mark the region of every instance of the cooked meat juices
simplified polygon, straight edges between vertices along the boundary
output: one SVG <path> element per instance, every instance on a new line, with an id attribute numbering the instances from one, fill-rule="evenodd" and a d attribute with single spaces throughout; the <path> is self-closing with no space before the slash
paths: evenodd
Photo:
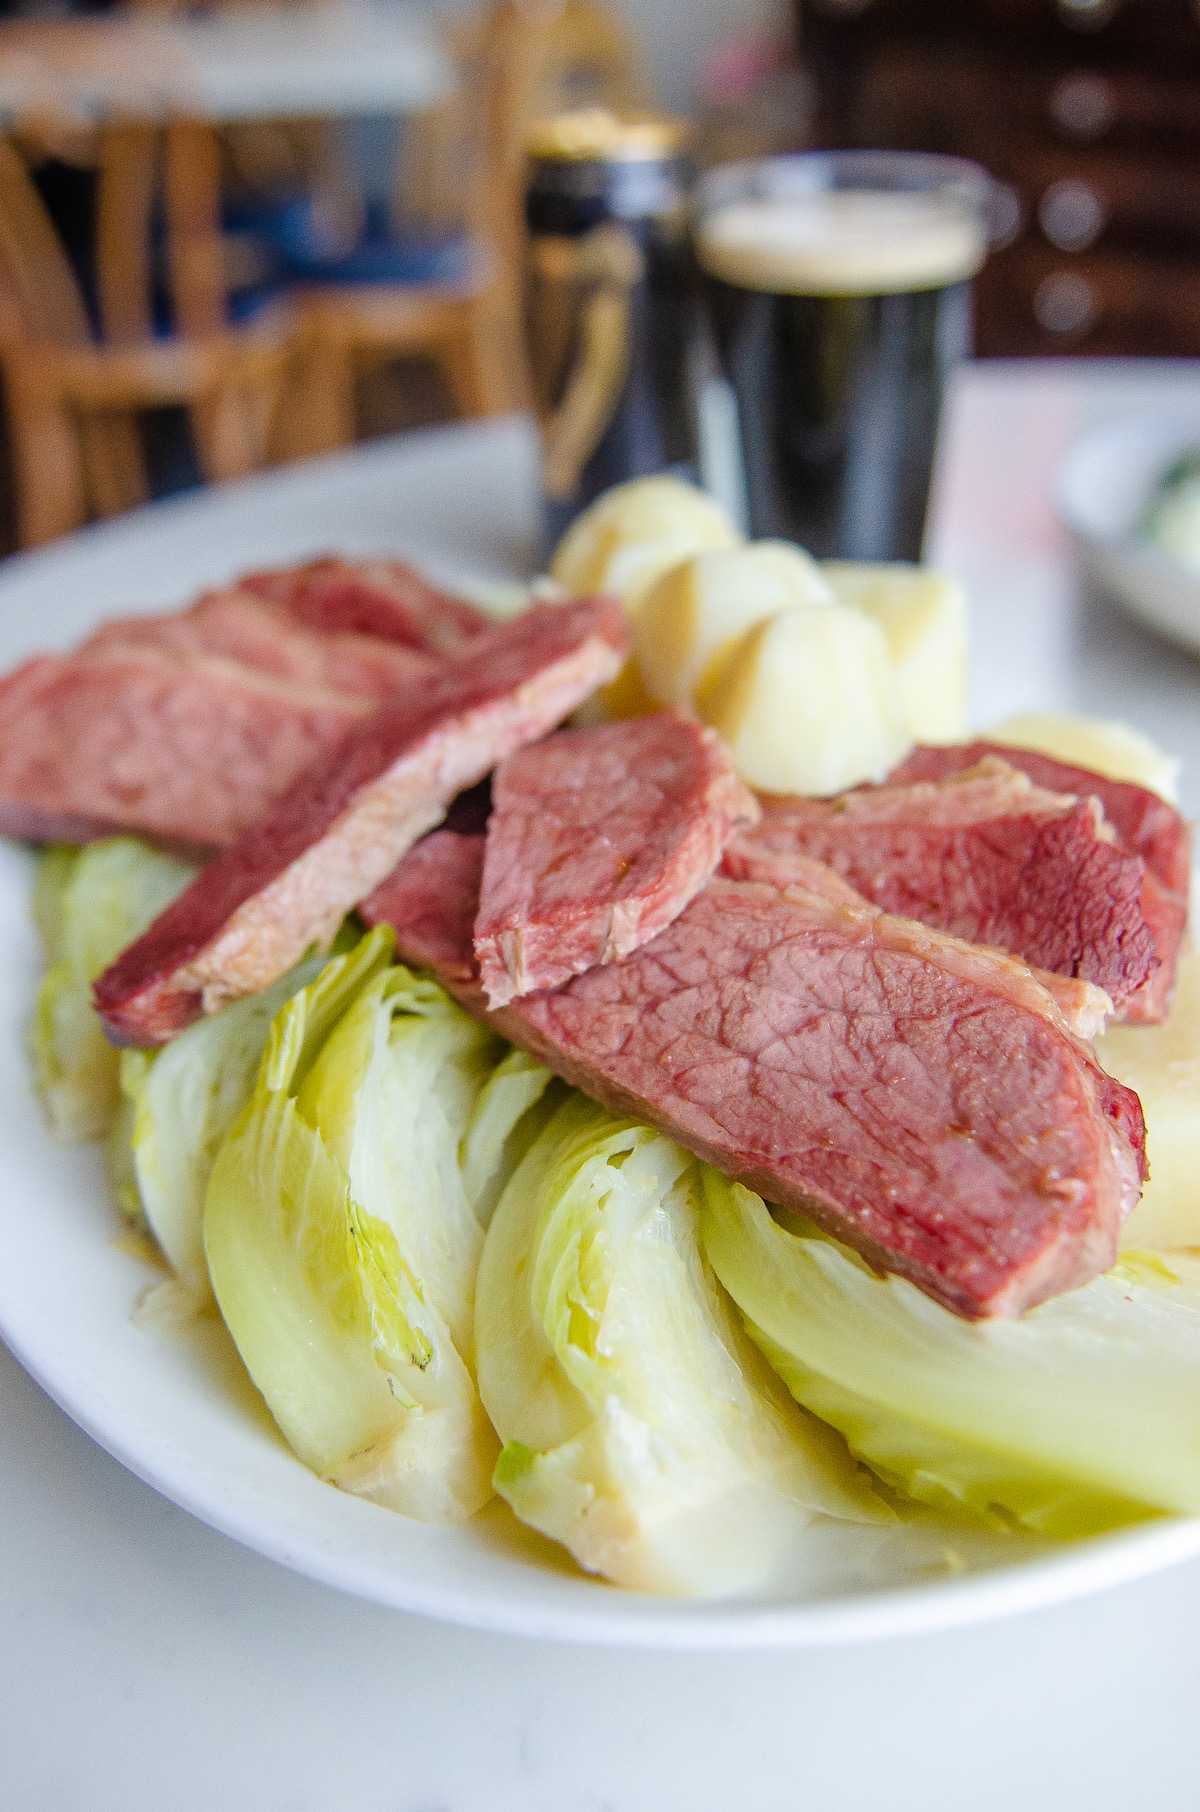
<path id="1" fill-rule="evenodd" d="M 842 897 L 837 879 L 824 891 L 714 879 L 662 934 L 621 962 L 589 970 L 557 989 L 521 998 L 488 1017 L 497 1029 L 600 1102 L 651 1123 L 772 1201 L 810 1215 L 881 1268 L 899 1273 L 964 1317 L 1011 1316 L 1110 1267 L 1121 1224 L 1138 1197 L 1144 1172 L 1144 1129 L 1138 1097 L 1106 1076 L 1046 991 L 1022 964 Z M 429 894 L 420 909 L 407 860 L 363 906 L 371 922 L 391 921 L 408 960 L 430 963 L 472 1012 L 486 1011 L 479 984 L 462 980 L 469 949 L 446 961 L 445 938 L 467 923 L 468 903 L 449 904 L 449 888 L 471 886 L 471 862 L 445 844 L 422 857 Z M 442 902 L 439 940 L 429 940 L 430 914 Z"/>
<path id="2" fill-rule="evenodd" d="M 453 653 L 491 626 L 488 618 L 469 603 L 438 588 L 405 562 L 383 558 L 355 561 L 328 556 L 299 566 L 255 572 L 238 581 L 242 588 L 285 607 L 296 620 L 320 631 L 356 632 L 437 654 Z"/>
<path id="3" fill-rule="evenodd" d="M 267 986 L 311 945 L 329 937 L 346 911 L 369 894 L 413 842 L 442 818 L 450 801 L 521 744 L 543 734 L 618 670 L 628 642 L 621 607 L 605 599 L 538 607 L 470 644 L 427 677 L 411 683 L 348 735 L 333 757 L 304 773 L 269 814 L 202 871 L 199 877 L 97 981 L 94 1000 L 111 1036 L 120 1043 L 164 1043 L 204 1011 Z"/>
<path id="4" fill-rule="evenodd" d="M 493 1008 L 530 991 L 554 986 L 597 964 L 617 960 L 658 934 L 705 884 L 736 827 L 755 823 L 759 806 L 737 775 L 729 752 L 713 732 L 670 711 L 651 716 L 561 734 L 523 748 L 497 767 L 474 943 L 482 984 Z"/>
<path id="5" fill-rule="evenodd" d="M 832 799 L 765 799 L 763 823 L 736 839 L 725 855 L 725 872 L 734 878 L 759 879 L 762 854 L 804 853 L 827 863 L 859 893 L 888 912 L 912 918 L 963 939 L 1004 949 L 1047 971 L 1091 981 L 1108 992 L 1120 1018 L 1164 1019 L 1169 1004 L 1178 939 L 1168 940 L 1164 962 L 1144 906 L 1145 863 L 1117 842 L 1095 798 L 1051 793 L 1002 760 L 986 756 L 977 767 L 938 782 L 862 787 Z"/>
<path id="6" fill-rule="evenodd" d="M 287 680 L 211 655 L 120 644 L 85 654 L 35 657 L 0 680 L 0 834 L 41 840 L 83 841 L 119 830 L 199 848 L 219 848 L 241 835 L 316 758 L 326 758 L 371 711 L 373 701 L 318 685 Z"/>

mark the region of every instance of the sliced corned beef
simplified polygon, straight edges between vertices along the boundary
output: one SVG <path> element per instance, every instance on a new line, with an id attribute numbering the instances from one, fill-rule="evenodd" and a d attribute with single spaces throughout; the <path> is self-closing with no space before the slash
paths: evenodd
<path id="1" fill-rule="evenodd" d="M 491 626 L 489 619 L 468 602 L 435 586 L 404 561 L 382 558 L 353 561 L 328 556 L 294 567 L 250 573 L 238 582 L 240 587 L 286 608 L 299 621 L 321 632 L 355 632 L 438 654 L 453 653 Z"/>
<path id="2" fill-rule="evenodd" d="M 369 925 L 386 921 L 403 930 L 400 953 L 421 967 L 432 968 L 447 986 L 452 979 L 457 986 L 478 991 L 478 972 L 473 943 L 484 865 L 485 839 L 482 833 L 439 828 L 420 840 L 358 908 Z"/>
<path id="3" fill-rule="evenodd" d="M 1165 1018 L 1172 988 L 1177 940 L 1169 941 L 1164 962 L 1144 906 L 1145 863 L 1115 840 L 1096 799 L 1050 793 L 998 758 L 986 757 L 978 767 L 939 781 L 858 788 L 830 800 L 767 798 L 761 825 L 737 838 L 726 854 L 725 873 L 754 881 L 761 851 L 804 853 L 830 865 L 859 893 L 890 913 L 910 917 L 960 938 L 1001 948 L 1044 970 L 1093 982 L 1109 994 L 1120 1017 L 1141 1020 Z"/>
<path id="4" fill-rule="evenodd" d="M 628 640 L 619 605 L 596 600 L 537 607 L 447 659 L 427 677 L 411 683 L 348 735 L 334 756 L 303 774 L 270 813 L 203 870 L 194 882 L 95 983 L 96 1006 L 112 1037 L 120 1043 L 163 1043 L 203 1012 L 268 985 L 311 945 L 329 938 L 344 914 L 372 890 L 413 843 L 442 818 L 451 800 L 524 742 L 543 734 L 618 670 Z"/>
<path id="5" fill-rule="evenodd" d="M 405 957 L 431 964 L 464 1003 L 568 1080 L 610 1107 L 649 1122 L 775 1202 L 810 1215 L 881 1269 L 898 1273 L 965 1318 L 1011 1316 L 1111 1266 L 1121 1224 L 1138 1197 L 1144 1167 L 1144 1126 L 1137 1096 L 1106 1076 L 1035 978 L 1019 963 L 824 891 L 714 879 L 663 933 L 620 963 L 594 968 L 558 989 L 524 997 L 489 1015 L 477 981 L 463 981 L 474 870 L 470 853 L 443 842 L 425 851 L 419 876 L 407 858 L 362 908 L 371 922 L 393 922 Z"/>
<path id="6" fill-rule="evenodd" d="M 782 850 L 736 837 L 727 850 L 727 860 L 719 872 L 728 877 L 767 885 L 778 890 L 799 886 L 835 902 L 867 907 L 871 903 L 824 862 L 793 849 Z M 1034 976 L 1037 982 L 1050 993 L 1071 1031 L 1090 1042 L 1103 1030 L 1114 1012 L 1110 995 L 1091 982 L 1040 969 L 996 949 L 991 954 Z"/>
<path id="7" fill-rule="evenodd" d="M 1133 853 L 1143 856 L 1148 868 L 1169 891 L 1186 897 L 1190 883 L 1190 836 L 1187 824 L 1179 812 L 1159 795 L 1135 783 L 1113 780 L 1089 770 L 1074 767 L 1037 752 L 979 740 L 962 746 L 917 746 L 888 778 L 888 784 L 938 780 L 976 765 L 984 756 L 997 756 L 1026 774 L 1037 785 L 1053 792 L 1099 798 L 1106 818 L 1123 844 Z"/>
<path id="8" fill-rule="evenodd" d="M 216 848 L 234 841 L 316 759 L 327 756 L 372 709 L 370 701 L 319 686 L 296 684 L 211 655 L 116 645 L 84 656 L 37 656 L 0 680 L 0 832 L 9 836 L 77 841 L 122 830 L 195 848 Z"/>
<path id="9" fill-rule="evenodd" d="M 302 625 L 282 606 L 237 589 L 205 594 L 188 610 L 172 614 L 109 620 L 81 647 L 80 655 L 126 646 L 151 646 L 170 651 L 216 655 L 296 683 L 322 686 L 376 703 L 407 681 L 428 671 L 439 657 L 356 633 L 322 633 Z"/>
<path id="10" fill-rule="evenodd" d="M 482 984 L 492 1007 L 531 991 L 557 985 L 587 968 L 625 956 L 668 925 L 709 878 L 735 829 L 756 822 L 759 807 L 736 773 L 731 755 L 712 731 L 671 711 L 560 734 L 521 749 L 496 769 L 474 943 Z"/>

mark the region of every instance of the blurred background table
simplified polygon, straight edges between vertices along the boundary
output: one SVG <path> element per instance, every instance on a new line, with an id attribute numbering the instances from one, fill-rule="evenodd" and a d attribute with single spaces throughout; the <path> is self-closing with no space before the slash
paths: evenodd
<path id="1" fill-rule="evenodd" d="M 178 112 L 225 124 L 258 119 L 403 113 L 432 106 L 451 90 L 455 80 L 454 64 L 443 37 L 424 11 L 351 4 L 236 8 L 199 16 L 155 16 L 151 13 L 0 24 L 0 117 L 18 121 L 51 102 L 70 119 L 104 118 L 114 113 L 160 116 Z"/>
<path id="2" fill-rule="evenodd" d="M 1200 1563 L 1060 1609 L 950 1634 L 833 1651 L 696 1657 L 585 1651 L 476 1635 L 391 1614 L 292 1576 L 201 1526 L 126 1473 L 72 1426 L 0 1350 L 0 1800 L 26 1812 L 399 1812 L 775 1812 L 853 1812 L 884 1804 L 894 1812 L 1194 1810 L 1199 1790 L 1194 1685 L 1200 1662 Z M 933 521 L 933 551 L 972 586 L 977 718 L 1040 703 L 1124 716 L 1185 757 L 1184 803 L 1200 808 L 1200 665 L 1127 621 L 1080 585 L 1053 508 L 1054 473 L 1071 438 L 1098 420 L 1200 400 L 1200 366 L 1068 362 L 967 366 L 951 398 Z M 222 571 L 221 512 L 253 499 L 264 560 L 290 558 L 336 542 L 353 551 L 387 545 L 498 576 L 528 571 L 536 534 L 535 445 L 527 424 L 500 420 L 386 442 L 259 480 L 237 501 L 221 494 L 168 505 L 157 515 L 144 595 L 168 605 Z M 79 550 L 67 543 L 11 571 L 3 601 L 34 613 L 66 586 Z M 116 524 L 93 543 L 90 571 L 100 607 L 118 606 L 107 571 L 128 528 Z"/>
<path id="3" fill-rule="evenodd" d="M 588 0 L 497 0 L 440 20 L 421 9 L 387 9 L 358 0 L 286 6 L 233 5 L 193 17 L 184 0 L 106 16 L 0 24 L 0 354 L 9 426 L 8 545 L 29 546 L 159 494 L 318 452 L 415 421 L 505 413 L 528 397 L 521 316 L 524 144 L 534 118 L 583 101 L 635 109 L 648 99 L 636 37 L 618 15 Z"/>

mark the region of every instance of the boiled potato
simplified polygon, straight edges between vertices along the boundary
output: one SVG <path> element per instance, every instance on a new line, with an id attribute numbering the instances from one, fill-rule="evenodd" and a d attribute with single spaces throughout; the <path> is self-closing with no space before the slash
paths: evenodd
<path id="1" fill-rule="evenodd" d="M 729 744 L 742 777 L 753 787 L 768 793 L 832 794 L 866 780 L 882 778 L 912 746 L 900 693 L 883 630 L 863 612 L 843 607 L 793 606 L 756 625 L 742 640 L 701 702 L 700 714 Z"/>
<path id="2" fill-rule="evenodd" d="M 911 734 L 917 742 L 946 743 L 962 740 L 967 730 L 969 693 L 967 597 L 960 583 L 947 574 L 919 566 L 898 563 L 874 564 L 830 561 L 821 567 L 838 601 L 867 612 L 882 628 L 892 657 Z"/>
<path id="3" fill-rule="evenodd" d="M 1117 721 L 1050 713 L 1033 713 L 1013 717 L 985 733 L 989 740 L 1035 750 L 1072 765 L 1086 768 L 1112 779 L 1130 781 L 1144 786 L 1176 804 L 1179 761 L 1160 750 L 1147 738 L 1127 724 Z"/>
<path id="4" fill-rule="evenodd" d="M 637 614 L 634 635 L 634 654 L 646 693 L 662 703 L 688 710 L 714 681 L 744 635 L 761 621 L 793 605 L 833 605 L 833 595 L 816 562 L 801 549 L 783 541 L 764 541 L 741 547 L 706 550 L 673 567 L 649 590 Z"/>
<path id="5" fill-rule="evenodd" d="M 1096 1041 L 1096 1053 L 1105 1069 L 1140 1095 L 1145 1114 L 1151 1174 L 1141 1201 L 1127 1221 L 1121 1240 L 1125 1247 L 1169 1248 L 1175 1246 L 1200 1246 L 1200 950 L 1187 951 L 1179 963 L 1177 986 L 1170 1020 L 1163 1026 L 1114 1025 Z"/>
<path id="6" fill-rule="evenodd" d="M 574 596 L 605 592 L 619 597 L 632 617 L 655 580 L 674 565 L 705 549 L 734 547 L 742 538 L 724 510 L 709 494 L 670 475 L 658 475 L 630 481 L 606 491 L 576 519 L 558 546 L 550 563 L 550 576 Z"/>

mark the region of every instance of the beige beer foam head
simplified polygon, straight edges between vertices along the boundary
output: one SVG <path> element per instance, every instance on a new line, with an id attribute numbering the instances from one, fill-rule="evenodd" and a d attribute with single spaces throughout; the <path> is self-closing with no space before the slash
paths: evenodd
<path id="1" fill-rule="evenodd" d="M 987 255 L 984 225 L 964 198 L 946 194 L 867 190 L 845 190 L 740 199 L 718 206 L 701 224 L 698 249 L 701 263 L 710 274 L 740 287 L 782 294 L 813 295 L 883 294 L 937 288 L 971 277 Z"/>

